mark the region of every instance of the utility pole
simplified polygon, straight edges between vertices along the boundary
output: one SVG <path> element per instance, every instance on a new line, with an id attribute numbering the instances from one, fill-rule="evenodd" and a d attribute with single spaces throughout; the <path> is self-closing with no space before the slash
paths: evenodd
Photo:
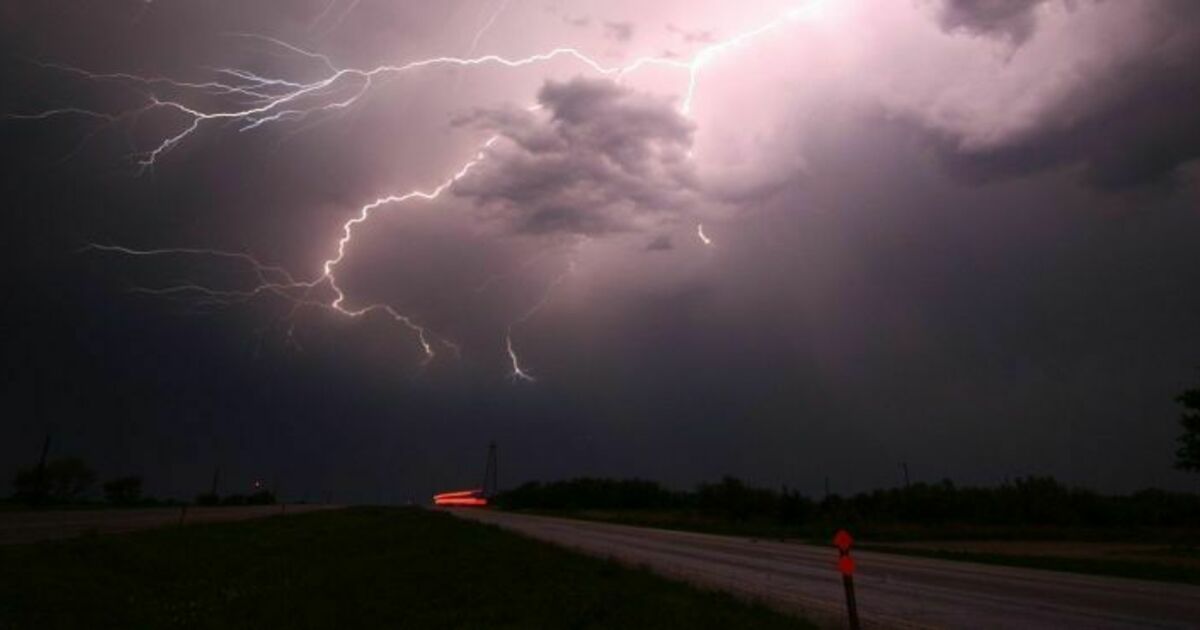
<path id="1" fill-rule="evenodd" d="M 210 492 L 211 495 L 215 497 L 217 494 L 219 481 L 220 469 L 218 465 L 214 470 Z"/>
<path id="2" fill-rule="evenodd" d="M 910 482 L 908 462 L 905 461 L 900 463 L 899 465 L 903 471 L 905 488 L 910 488 Z"/>
<path id="3" fill-rule="evenodd" d="M 827 502 L 830 496 L 830 484 L 829 477 L 825 475 L 824 480 L 824 497 Z"/>
<path id="4" fill-rule="evenodd" d="M 35 474 L 33 493 L 31 500 L 34 505 L 41 505 L 46 494 L 46 463 L 52 437 L 51 427 L 47 426 L 46 433 Z M 35 379 L 33 385 L 33 409 L 34 421 L 40 423 L 44 422 L 42 404 L 42 382 L 41 375 L 35 370 L 33 374 Z"/>
<path id="5" fill-rule="evenodd" d="M 489 443 L 489 447 L 482 486 L 481 487 L 484 497 L 491 498 L 495 496 L 498 492 L 498 465 L 497 446 L 494 440 Z"/>
<path id="6" fill-rule="evenodd" d="M 35 484 L 33 500 L 34 504 L 41 504 L 46 494 L 46 466 L 48 454 L 52 438 L 51 432 L 47 429 L 35 475 Z"/>

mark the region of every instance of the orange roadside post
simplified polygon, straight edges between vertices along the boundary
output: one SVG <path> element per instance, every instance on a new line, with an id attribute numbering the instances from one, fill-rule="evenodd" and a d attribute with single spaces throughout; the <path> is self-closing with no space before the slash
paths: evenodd
<path id="1" fill-rule="evenodd" d="M 853 543 L 853 538 L 845 529 L 839 529 L 832 541 L 839 551 L 838 568 L 842 575 L 846 596 L 850 630 L 859 630 L 861 626 L 858 617 L 853 578 L 855 567 L 854 561 L 850 554 L 850 549 Z"/>

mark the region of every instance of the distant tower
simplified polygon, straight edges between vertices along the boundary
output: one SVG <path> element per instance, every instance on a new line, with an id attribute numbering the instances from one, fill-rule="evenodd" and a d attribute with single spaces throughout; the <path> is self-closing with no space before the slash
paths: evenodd
<path id="1" fill-rule="evenodd" d="M 484 476 L 481 488 L 484 497 L 490 498 L 495 497 L 498 492 L 498 473 L 497 446 L 495 441 L 490 441 L 489 446 Z"/>

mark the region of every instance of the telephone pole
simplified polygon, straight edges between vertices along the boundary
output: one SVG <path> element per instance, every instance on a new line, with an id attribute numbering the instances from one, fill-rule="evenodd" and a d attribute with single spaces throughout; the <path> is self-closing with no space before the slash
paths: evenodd
<path id="1" fill-rule="evenodd" d="M 48 454 L 52 439 L 51 433 L 48 429 L 44 440 L 35 474 L 35 483 L 33 501 L 36 504 L 42 504 L 47 492 L 46 467 Z"/>
<path id="2" fill-rule="evenodd" d="M 483 497 L 492 498 L 498 493 L 498 465 L 497 446 L 494 440 L 489 443 L 489 447 L 482 486 Z"/>

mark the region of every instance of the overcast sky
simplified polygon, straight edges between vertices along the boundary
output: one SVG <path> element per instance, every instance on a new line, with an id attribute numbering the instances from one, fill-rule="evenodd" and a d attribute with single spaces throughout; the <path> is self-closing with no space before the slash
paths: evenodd
<path id="1" fill-rule="evenodd" d="M 499 441 L 501 484 L 586 475 L 650 477 L 682 488 L 724 474 L 819 494 L 826 475 L 839 493 L 898 484 L 903 461 L 917 480 L 989 484 L 1036 473 L 1106 491 L 1195 485 L 1172 467 L 1178 424 L 1174 395 L 1200 378 L 1200 5 L 1189 0 L 611 2 L 338 0 L 49 2 L 0 6 L 0 149 L 3 153 L 5 394 L 10 411 L 0 421 L 0 474 L 34 462 L 47 431 L 56 455 L 83 455 L 105 476 L 144 474 L 149 493 L 189 498 L 221 467 L 226 493 L 276 479 L 291 498 L 395 502 L 479 483 L 489 439 Z"/>

